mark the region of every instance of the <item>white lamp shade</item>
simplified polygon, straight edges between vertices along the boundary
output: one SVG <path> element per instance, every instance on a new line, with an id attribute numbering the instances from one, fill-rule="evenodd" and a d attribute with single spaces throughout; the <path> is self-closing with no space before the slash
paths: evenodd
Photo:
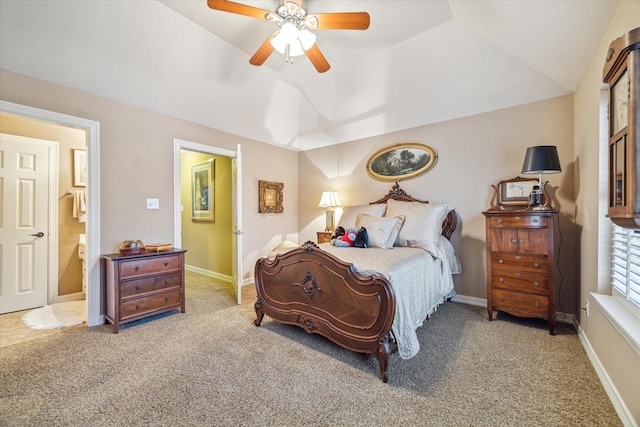
<path id="1" fill-rule="evenodd" d="M 293 57 L 296 56 L 300 56 L 304 54 L 304 51 L 300 43 L 296 38 L 293 42 L 289 43 L 287 37 L 283 37 L 281 32 L 274 36 L 270 41 L 275 50 L 282 54 L 286 54 L 286 49 L 289 45 L 289 56 Z"/>
<path id="2" fill-rule="evenodd" d="M 299 40 L 302 47 L 305 51 L 311 48 L 314 44 L 316 40 L 316 35 L 306 29 L 304 29 L 299 32 L 298 37 Z"/>
<path id="3" fill-rule="evenodd" d="M 341 207 L 342 205 L 339 198 L 337 191 L 324 191 L 322 195 L 320 202 L 318 206 L 321 207 Z"/>

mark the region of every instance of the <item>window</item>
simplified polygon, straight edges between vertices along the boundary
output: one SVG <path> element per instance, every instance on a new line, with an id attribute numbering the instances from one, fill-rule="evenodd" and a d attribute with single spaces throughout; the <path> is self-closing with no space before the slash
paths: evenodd
<path id="1" fill-rule="evenodd" d="M 612 235 L 612 250 L 611 267 L 612 295 L 623 300 L 622 302 L 634 315 L 640 319 L 640 231 L 636 229 L 626 229 L 613 224 Z"/>

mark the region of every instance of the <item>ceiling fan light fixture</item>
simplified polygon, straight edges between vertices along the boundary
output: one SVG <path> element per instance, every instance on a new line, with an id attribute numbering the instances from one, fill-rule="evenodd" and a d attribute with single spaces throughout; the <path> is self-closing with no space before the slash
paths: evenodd
<path id="1" fill-rule="evenodd" d="M 292 18 L 288 18 L 281 26 L 279 36 L 283 38 L 284 42 L 288 44 L 291 44 L 298 39 L 298 29 Z"/>
<path id="2" fill-rule="evenodd" d="M 311 48 L 315 43 L 316 39 L 316 35 L 308 30 L 306 29 L 302 29 L 299 33 L 298 38 L 302 47 L 303 50 L 305 51 Z"/>
<path id="3" fill-rule="evenodd" d="M 270 41 L 275 50 L 280 53 L 284 54 L 288 57 L 300 56 L 304 54 L 303 48 L 299 40 L 295 38 L 291 43 L 287 38 L 282 36 L 282 31 L 274 37 Z"/>

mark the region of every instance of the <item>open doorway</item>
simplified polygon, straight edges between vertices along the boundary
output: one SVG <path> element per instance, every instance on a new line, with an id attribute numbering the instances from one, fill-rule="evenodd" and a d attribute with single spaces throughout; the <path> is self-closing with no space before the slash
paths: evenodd
<path id="1" fill-rule="evenodd" d="M 48 124 L 62 127 L 81 132 L 86 145 L 86 201 L 87 205 L 86 236 L 86 288 L 87 326 L 96 326 L 104 323 L 104 318 L 101 312 L 101 293 L 99 257 L 100 253 L 100 194 L 99 139 L 99 123 L 94 121 L 4 101 L 0 101 L 0 112 Z M 49 291 L 48 304 L 58 301 L 57 288 L 55 292 Z M 52 276 L 57 279 L 57 268 L 53 268 Z M 66 186 L 57 189 L 65 193 L 69 190 Z"/>
<path id="2" fill-rule="evenodd" d="M 206 275 L 229 283 L 236 294 L 238 304 L 241 300 L 241 250 L 241 191 L 240 170 L 241 164 L 240 145 L 236 151 L 232 151 L 176 139 L 174 143 L 174 246 L 187 249 L 185 261 L 186 270 Z"/>

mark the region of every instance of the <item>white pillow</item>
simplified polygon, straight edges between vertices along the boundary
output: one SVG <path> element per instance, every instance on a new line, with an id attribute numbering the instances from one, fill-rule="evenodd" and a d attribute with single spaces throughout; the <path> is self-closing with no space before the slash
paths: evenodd
<path id="1" fill-rule="evenodd" d="M 397 244 L 401 246 L 418 247 L 423 249 L 430 253 L 434 257 L 441 258 L 446 255 L 437 247 L 439 237 L 442 231 L 442 223 L 449 212 L 453 210 L 453 206 L 446 204 L 432 204 L 417 202 L 404 202 L 391 199 L 387 201 L 387 210 L 385 216 L 390 216 L 405 215 L 405 221 L 398 236 Z"/>
<path id="2" fill-rule="evenodd" d="M 357 218 L 359 214 L 364 213 L 376 217 L 383 217 L 387 208 L 387 204 L 369 204 L 371 205 L 349 206 L 345 207 L 339 221 L 337 222 L 338 226 L 342 226 L 345 230 L 348 228 L 355 227 Z"/>
<path id="3" fill-rule="evenodd" d="M 390 217 L 376 217 L 362 213 L 357 217 L 356 224 L 356 228 L 364 227 L 367 231 L 369 242 L 371 247 L 378 247 L 388 249 L 392 248 L 395 242 L 401 227 L 404 220 L 404 216 Z"/>
<path id="4" fill-rule="evenodd" d="M 296 243 L 291 241 L 285 240 L 280 243 L 274 248 L 269 253 L 267 257 L 270 259 L 274 258 L 276 255 L 283 254 L 289 251 L 298 247 L 300 246 Z"/>

